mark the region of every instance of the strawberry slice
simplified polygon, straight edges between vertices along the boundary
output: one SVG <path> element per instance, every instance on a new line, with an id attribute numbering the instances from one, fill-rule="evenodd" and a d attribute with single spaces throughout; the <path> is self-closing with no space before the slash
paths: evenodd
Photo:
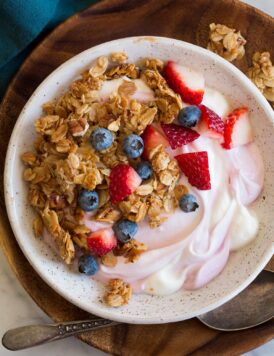
<path id="1" fill-rule="evenodd" d="M 182 171 L 188 178 L 189 183 L 194 186 L 201 190 L 210 190 L 211 188 L 210 175 L 208 161 L 208 155 L 206 151 L 187 153 L 175 156 Z"/>
<path id="2" fill-rule="evenodd" d="M 112 250 L 117 246 L 117 241 L 113 232 L 112 228 L 104 228 L 91 233 L 87 238 L 87 244 L 90 251 L 97 256 L 102 256 L 106 254 Z"/>
<path id="3" fill-rule="evenodd" d="M 165 77 L 168 84 L 175 92 L 179 94 L 184 102 L 191 104 L 200 104 L 203 98 L 205 87 L 205 83 L 204 78 L 201 73 L 197 72 L 190 68 L 182 66 L 172 61 L 168 61 L 165 67 L 164 72 Z"/>
<path id="4" fill-rule="evenodd" d="M 230 149 L 239 146 L 244 145 L 253 141 L 253 135 L 251 126 L 248 115 L 248 110 L 245 106 L 241 108 L 236 108 L 233 112 L 229 114 L 225 122 L 224 135 L 224 139 L 223 148 Z"/>
<path id="5" fill-rule="evenodd" d="M 204 132 L 208 130 L 210 131 L 211 137 L 222 138 L 224 133 L 224 122 L 220 116 L 218 115 L 212 110 L 206 106 L 202 104 L 199 107 L 201 111 L 201 118 L 199 123 L 198 128 L 200 132 Z"/>
<path id="6" fill-rule="evenodd" d="M 110 176 L 109 191 L 112 203 L 115 204 L 121 201 L 128 196 L 134 192 L 140 184 L 141 184 L 142 180 L 135 170 L 131 166 L 127 164 L 119 164 L 111 170 Z"/>
<path id="7" fill-rule="evenodd" d="M 154 148 L 161 144 L 165 147 L 169 146 L 169 144 L 167 140 L 156 128 L 151 125 L 148 125 L 142 135 L 142 138 L 144 142 L 144 149 L 143 156 L 142 154 L 143 159 L 148 160 L 149 156 L 149 152 Z"/>
<path id="8" fill-rule="evenodd" d="M 175 149 L 182 146 L 187 144 L 197 139 L 200 135 L 195 131 L 189 128 L 187 128 L 174 124 L 161 124 L 161 126 L 167 138 L 172 149 Z"/>

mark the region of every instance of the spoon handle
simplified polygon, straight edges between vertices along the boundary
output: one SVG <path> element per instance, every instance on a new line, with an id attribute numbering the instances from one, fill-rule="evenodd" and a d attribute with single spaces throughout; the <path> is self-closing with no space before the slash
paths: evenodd
<path id="1" fill-rule="evenodd" d="M 66 322 L 56 324 L 40 325 L 32 325 L 20 327 L 13 329 L 7 331 L 2 338 L 2 342 L 3 346 L 10 350 L 14 351 L 28 348 L 45 343 L 57 340 L 80 333 L 84 332 L 114 325 L 117 325 L 118 323 L 110 320 L 98 318 L 96 319 L 88 320 L 84 321 Z"/>

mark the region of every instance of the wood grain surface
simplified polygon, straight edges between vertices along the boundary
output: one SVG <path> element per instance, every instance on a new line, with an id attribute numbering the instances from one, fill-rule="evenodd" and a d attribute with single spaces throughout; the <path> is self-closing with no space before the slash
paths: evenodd
<path id="1" fill-rule="evenodd" d="M 74 306 L 62 298 L 42 281 L 29 264 L 19 248 L 14 237 L 9 224 L 4 205 L 3 168 L 8 141 L 17 118 L 24 104 L 41 81 L 58 66 L 74 55 L 90 47 L 109 40 L 136 35 L 157 35 L 181 39 L 205 47 L 207 42 L 208 26 L 211 22 L 222 23 L 241 30 L 247 41 L 245 58 L 235 63 L 244 72 L 250 64 L 253 52 L 269 50 L 274 59 L 274 19 L 257 10 L 237 1 L 230 0 L 107 0 L 97 4 L 74 16 L 58 27 L 31 53 L 10 84 L 0 108 L 0 135 L 1 139 L 0 152 L 1 179 L 0 222 L 0 242 L 9 262 L 20 282 L 38 305 L 55 321 L 76 320 L 90 318 L 90 315 Z M 272 321 L 256 328 L 240 332 L 224 333 L 211 330 L 204 326 L 196 318 L 187 321 L 171 324 L 147 326 L 137 325 L 122 325 L 80 335 L 80 339 L 89 344 L 115 355 L 184 355 L 188 354 L 199 355 L 237 355 L 254 348 L 274 338 L 274 322 Z M 272 258 L 272 270 L 274 265 Z"/>

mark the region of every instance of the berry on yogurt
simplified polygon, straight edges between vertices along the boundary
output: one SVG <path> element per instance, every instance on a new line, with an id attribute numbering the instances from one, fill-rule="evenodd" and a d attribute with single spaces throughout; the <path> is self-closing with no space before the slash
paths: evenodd
<path id="1" fill-rule="evenodd" d="M 91 142 L 91 144 L 96 151 L 100 151 L 104 150 L 108 148 L 112 145 L 113 141 L 113 137 L 112 133 L 108 129 L 102 128 L 97 128 L 92 132 L 90 140 Z"/>
<path id="2" fill-rule="evenodd" d="M 91 233 L 87 238 L 87 244 L 90 251 L 95 255 L 100 257 L 106 254 L 114 249 L 117 245 L 117 240 L 114 235 L 112 228 L 103 228 Z"/>
<path id="3" fill-rule="evenodd" d="M 201 111 L 199 107 L 195 105 L 190 105 L 180 110 L 178 116 L 178 121 L 180 125 L 184 127 L 189 128 L 193 127 L 197 125 L 201 117 Z"/>
<path id="4" fill-rule="evenodd" d="M 187 193 L 188 194 L 184 194 L 179 200 L 179 206 L 181 210 L 187 213 L 195 211 L 199 206 L 199 205 L 195 196 L 191 194 Z"/>
<path id="5" fill-rule="evenodd" d="M 236 108 L 233 112 L 229 114 L 225 122 L 224 135 L 224 139 L 223 148 L 230 149 L 239 146 L 247 144 L 253 141 L 253 134 L 251 125 L 249 119 L 248 114 L 248 110 L 245 106 L 241 108 Z"/>
<path id="6" fill-rule="evenodd" d="M 200 135 L 195 131 L 189 128 L 187 128 L 174 124 L 161 124 L 161 126 L 167 138 L 172 149 L 175 149 L 187 144 L 197 139 Z"/>
<path id="7" fill-rule="evenodd" d="M 129 242 L 134 236 L 137 232 L 138 230 L 138 226 L 135 222 L 125 219 L 123 219 L 118 221 L 112 226 L 113 230 L 116 237 L 119 242 L 124 243 Z"/>
<path id="8" fill-rule="evenodd" d="M 79 191 L 78 198 L 78 206 L 83 210 L 89 212 L 97 209 L 99 205 L 99 198 L 98 194 L 95 190 L 91 191 L 89 190 L 83 189 Z"/>
<path id="9" fill-rule="evenodd" d="M 191 104 L 196 104 L 196 105 L 201 103 L 204 95 L 205 86 L 205 82 L 204 78 L 202 74 L 196 71 L 191 68 L 185 67 L 176 63 L 172 61 L 168 61 L 164 70 L 164 74 L 168 84 L 175 92 L 179 94 L 184 102 Z"/>
<path id="10" fill-rule="evenodd" d="M 212 110 L 206 106 L 204 105 L 199 105 L 199 107 L 201 111 L 201 118 L 198 126 L 200 131 L 203 132 L 207 131 L 209 132 L 211 137 L 216 138 L 223 138 L 224 130 L 224 122 L 220 116 Z"/>
<path id="11" fill-rule="evenodd" d="M 201 190 L 210 190 L 211 188 L 210 174 L 209 170 L 208 157 L 208 153 L 205 151 L 201 151 L 199 152 L 186 153 L 175 156 L 178 162 L 179 166 L 182 171 L 187 177 L 190 184 L 195 187 Z"/>
<path id="12" fill-rule="evenodd" d="M 78 268 L 80 273 L 83 273 L 90 276 L 95 274 L 98 272 L 99 268 L 97 261 L 95 257 L 90 255 L 82 255 L 79 259 L 78 264 Z"/>

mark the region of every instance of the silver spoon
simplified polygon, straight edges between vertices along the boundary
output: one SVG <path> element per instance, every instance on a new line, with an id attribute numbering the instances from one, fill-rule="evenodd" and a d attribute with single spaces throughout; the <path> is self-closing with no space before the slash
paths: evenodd
<path id="1" fill-rule="evenodd" d="M 223 331 L 236 331 L 246 329 L 257 326 L 273 318 L 274 316 L 274 273 L 270 271 L 264 270 L 259 275 L 248 287 L 233 299 L 219 307 L 207 313 L 198 316 L 199 320 L 210 328 Z"/>
<path id="2" fill-rule="evenodd" d="M 211 328 L 224 331 L 232 331 L 245 329 L 253 327 L 263 323 L 274 317 L 274 273 L 264 270 L 248 287 L 235 298 L 216 309 L 207 313 L 201 315 L 197 318 L 204 324 Z M 35 325 L 25 326 L 9 330 L 3 335 L 2 342 L 3 346 L 10 350 L 19 350 L 57 340 L 80 333 L 110 326 L 120 324 L 106 319 L 97 318 L 91 320 L 59 323 L 46 325 Z"/>

